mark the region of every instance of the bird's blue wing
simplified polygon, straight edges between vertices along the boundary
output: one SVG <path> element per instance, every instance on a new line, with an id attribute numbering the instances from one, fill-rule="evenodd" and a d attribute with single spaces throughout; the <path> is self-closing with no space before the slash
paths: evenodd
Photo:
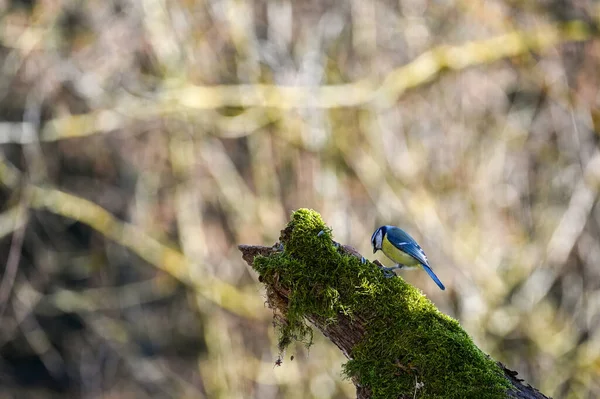
<path id="1" fill-rule="evenodd" d="M 388 239 L 395 246 L 414 258 L 420 263 L 424 265 L 428 265 L 428 261 L 427 257 L 422 249 L 414 239 L 409 235 L 405 232 L 399 228 L 395 227 L 388 228 L 387 235 Z"/>
<path id="2" fill-rule="evenodd" d="M 407 243 L 405 244 L 399 244 L 400 249 L 414 258 L 420 263 L 424 265 L 428 265 L 428 260 L 425 254 L 419 245 L 415 243 Z"/>
<path id="3" fill-rule="evenodd" d="M 428 260 L 423 250 L 413 238 L 401 229 L 396 227 L 392 227 L 387 231 L 388 238 L 395 246 L 419 261 L 423 268 L 438 286 L 441 290 L 445 290 L 445 286 L 443 284 L 435 274 L 428 264 Z"/>

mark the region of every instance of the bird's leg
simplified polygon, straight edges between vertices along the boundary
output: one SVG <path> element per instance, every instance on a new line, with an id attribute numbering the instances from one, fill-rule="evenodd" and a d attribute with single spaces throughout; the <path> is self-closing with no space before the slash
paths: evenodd
<path id="1" fill-rule="evenodd" d="M 378 265 L 383 272 L 385 277 L 388 278 L 390 278 L 396 276 L 396 273 L 395 275 L 394 270 L 399 269 L 401 269 L 405 266 L 401 264 L 397 264 L 391 267 L 386 267 L 380 264 Z"/>

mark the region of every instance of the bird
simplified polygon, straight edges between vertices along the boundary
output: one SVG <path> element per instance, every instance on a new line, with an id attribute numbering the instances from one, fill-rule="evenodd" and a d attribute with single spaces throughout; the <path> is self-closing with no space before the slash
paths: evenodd
<path id="1" fill-rule="evenodd" d="M 416 241 L 407 233 L 398 227 L 389 225 L 385 225 L 378 228 L 373 234 L 371 240 L 374 255 L 379 249 L 390 259 L 397 264 L 392 267 L 383 267 L 384 272 L 390 277 L 394 275 L 393 270 L 397 269 L 422 267 L 434 281 L 442 291 L 446 288 L 430 267 L 427 257 L 422 249 Z"/>

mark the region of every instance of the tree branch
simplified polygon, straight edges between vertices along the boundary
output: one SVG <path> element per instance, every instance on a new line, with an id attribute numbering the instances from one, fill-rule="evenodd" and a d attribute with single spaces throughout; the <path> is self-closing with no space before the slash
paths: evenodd
<path id="1" fill-rule="evenodd" d="M 478 349 L 456 321 L 441 313 L 418 291 L 399 278 L 385 279 L 380 271 L 370 262 L 363 263 L 361 255 L 351 247 L 337 244 L 330 239 L 330 233 L 316 212 L 302 209 L 294 213 L 289 226 L 281 232 L 280 242 L 272 247 L 239 245 L 243 259 L 259 273 L 259 279 L 266 287 L 268 304 L 274 313 L 274 320 L 280 334 L 279 348 L 282 352 L 292 340 L 302 340 L 311 335 L 305 321 L 317 328 L 336 345 L 349 360 L 344 366 L 344 372 L 355 384 L 358 398 L 416 397 L 505 398 L 540 399 L 548 398 L 516 377 L 517 373 L 494 361 Z"/>

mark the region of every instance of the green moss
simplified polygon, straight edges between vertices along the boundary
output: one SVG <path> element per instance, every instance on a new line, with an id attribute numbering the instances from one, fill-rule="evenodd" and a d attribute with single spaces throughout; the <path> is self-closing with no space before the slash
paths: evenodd
<path id="1" fill-rule="evenodd" d="M 386 279 L 376 265 L 369 262 L 362 264 L 358 258 L 340 252 L 331 241 L 331 233 L 317 212 L 305 208 L 294 212 L 288 226 L 282 233 L 281 241 L 285 250 L 270 257 L 257 257 L 253 266 L 267 284 L 276 280 L 290 290 L 287 322 L 279 326 L 280 346 L 282 350 L 295 339 L 310 344 L 312 335 L 304 317 L 314 315 L 333 323 L 339 315 L 358 316 L 366 322 L 366 333 L 363 340 L 352 350 L 352 358 L 344 366 L 345 376 L 357 378 L 361 385 L 369 387 L 375 398 L 413 397 L 417 383 L 423 384 L 416 396 L 420 398 L 504 398 L 509 385 L 496 363 L 479 350 L 457 321 L 443 314 L 417 289 L 409 285 L 401 277 Z"/>

